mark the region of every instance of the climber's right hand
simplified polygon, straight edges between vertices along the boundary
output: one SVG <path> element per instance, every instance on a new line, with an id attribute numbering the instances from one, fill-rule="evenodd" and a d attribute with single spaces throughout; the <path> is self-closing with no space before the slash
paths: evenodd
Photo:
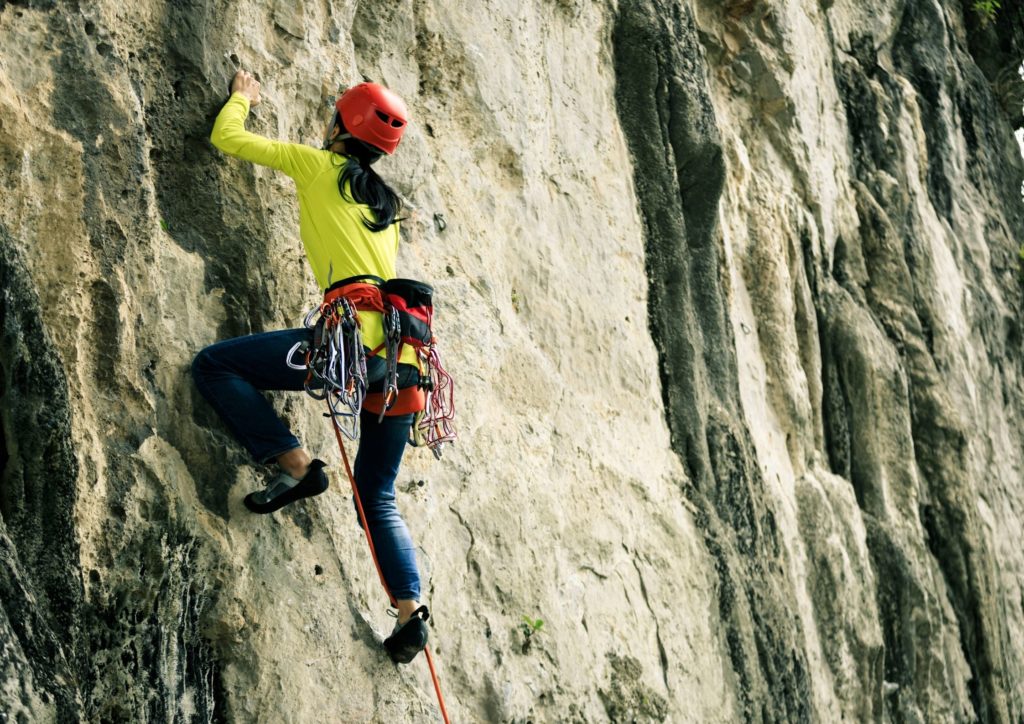
<path id="1" fill-rule="evenodd" d="M 248 72 L 240 69 L 236 73 L 232 81 L 231 88 L 232 93 L 239 92 L 246 96 L 249 99 L 251 107 L 255 107 L 261 102 L 260 93 L 260 83 Z"/>

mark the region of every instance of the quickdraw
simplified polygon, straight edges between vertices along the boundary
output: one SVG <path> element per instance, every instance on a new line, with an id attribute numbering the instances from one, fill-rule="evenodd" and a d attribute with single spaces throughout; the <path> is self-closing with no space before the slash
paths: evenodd
<path id="1" fill-rule="evenodd" d="M 387 352 L 383 409 L 381 410 L 378 421 L 382 421 L 387 412 L 394 404 L 399 393 L 397 380 L 398 364 L 402 344 L 400 323 L 397 309 L 387 305 L 383 318 L 383 324 L 385 336 L 385 348 Z"/>
<path id="2" fill-rule="evenodd" d="M 359 323 L 355 308 L 346 297 L 323 302 L 306 315 L 305 326 L 313 331 L 313 345 L 306 345 L 304 366 L 292 363 L 293 356 L 307 343 L 298 343 L 289 350 L 287 361 L 290 368 L 309 370 L 304 385 L 306 392 L 316 400 L 327 400 L 332 419 L 340 431 L 351 440 L 358 439 L 358 421 L 367 390 L 366 357 L 361 338 Z"/>

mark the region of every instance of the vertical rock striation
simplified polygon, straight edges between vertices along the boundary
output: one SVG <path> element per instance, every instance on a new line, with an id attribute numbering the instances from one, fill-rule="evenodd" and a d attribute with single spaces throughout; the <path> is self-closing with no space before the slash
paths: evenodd
<path id="1" fill-rule="evenodd" d="M 718 576 L 718 605 L 744 718 L 773 721 L 810 721 L 807 665 L 801 633 L 787 613 L 794 594 L 784 574 L 774 563 L 782 556 L 774 518 L 742 416 L 733 341 L 722 277 L 722 235 L 716 219 L 725 177 L 721 140 L 707 86 L 703 56 L 690 10 L 675 2 L 624 3 L 617 14 L 613 35 L 618 113 L 635 162 L 635 181 L 645 235 L 651 333 L 659 352 L 663 400 L 675 450 L 686 463 L 689 483 L 682 491 L 698 507 L 698 521 Z"/>
<path id="2" fill-rule="evenodd" d="M 417 545 L 443 689 L 454 721 L 1018 722 L 1024 717 L 1024 423 L 1021 256 L 1024 165 L 1011 133 L 1023 123 L 1024 8 L 1010 2 L 986 23 L 966 0 L 770 0 L 637 0 L 633 2 L 384 0 L 51 3 L 0 2 L 0 669 L 0 718 L 22 721 L 439 721 L 425 664 L 396 668 L 379 647 L 390 620 L 350 504 L 332 435 L 310 399 L 273 393 L 272 401 L 312 452 L 332 462 L 332 493 L 257 519 L 240 502 L 263 478 L 193 388 L 187 370 L 195 351 L 219 338 L 296 325 L 318 291 L 301 253 L 293 185 L 279 174 L 224 158 L 206 140 L 236 66 L 259 73 L 266 101 L 249 116 L 249 128 L 272 137 L 315 143 L 322 131 L 321 104 L 339 85 L 367 78 L 389 84 L 409 102 L 414 121 L 397 154 L 379 165 L 407 201 L 399 273 L 436 284 L 438 336 L 458 387 L 461 438 L 441 466 L 409 450 L 396 486 Z"/>
<path id="3" fill-rule="evenodd" d="M 49 714 L 71 720 L 81 708 L 81 694 L 76 681 L 79 661 L 74 659 L 88 648 L 80 645 L 87 634 L 81 625 L 82 591 L 78 545 L 73 516 L 77 463 L 69 440 L 70 418 L 67 382 L 58 353 L 48 333 L 30 275 L 8 229 L 0 225 L 0 321 L 3 331 L 0 352 L 0 390 L 4 403 L 0 421 L 2 432 L 2 488 L 0 492 L 0 629 L 5 680 L 3 693 L 11 715 L 36 719 Z"/>

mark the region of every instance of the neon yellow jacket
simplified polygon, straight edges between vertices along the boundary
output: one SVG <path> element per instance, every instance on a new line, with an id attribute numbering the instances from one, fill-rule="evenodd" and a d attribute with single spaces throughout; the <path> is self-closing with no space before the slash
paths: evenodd
<path id="1" fill-rule="evenodd" d="M 373 232 L 364 226 L 362 218 L 374 219 L 370 207 L 342 197 L 338 188 L 338 176 L 347 157 L 301 144 L 275 141 L 246 131 L 244 125 L 250 106 L 247 96 L 237 92 L 232 94 L 216 118 L 210 141 L 219 149 L 232 156 L 282 171 L 294 180 L 297 188 L 300 214 L 300 236 L 319 287 L 325 290 L 335 281 L 362 274 L 371 274 L 388 280 L 394 277 L 399 238 L 399 226 L 397 222 L 383 231 Z M 360 312 L 363 343 L 372 349 L 384 341 L 381 314 L 374 312 Z M 399 356 L 402 363 L 417 364 L 415 350 L 406 345 Z"/>

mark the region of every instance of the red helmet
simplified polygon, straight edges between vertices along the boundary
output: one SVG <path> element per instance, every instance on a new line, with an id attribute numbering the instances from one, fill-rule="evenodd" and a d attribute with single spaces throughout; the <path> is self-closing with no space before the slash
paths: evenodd
<path id="1" fill-rule="evenodd" d="M 335 102 L 336 109 L 342 120 L 345 130 L 353 137 L 377 148 L 390 155 L 394 152 L 405 130 L 408 120 L 408 112 L 406 106 L 399 96 L 379 84 L 364 82 L 349 89 Z"/>

